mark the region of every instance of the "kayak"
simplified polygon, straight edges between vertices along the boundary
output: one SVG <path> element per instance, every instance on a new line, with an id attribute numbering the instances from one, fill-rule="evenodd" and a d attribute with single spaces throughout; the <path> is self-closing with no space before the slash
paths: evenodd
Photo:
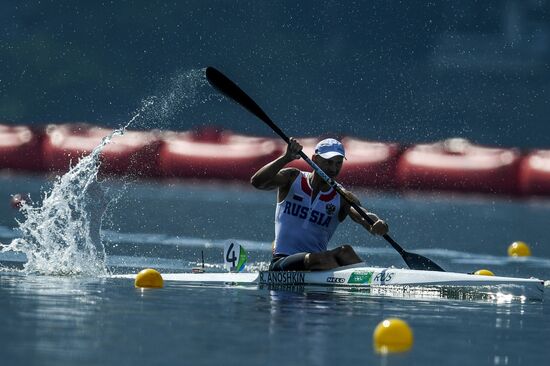
<path id="1" fill-rule="evenodd" d="M 363 289 L 376 293 L 385 294 L 401 293 L 405 296 L 418 294 L 422 295 L 433 294 L 438 294 L 442 297 L 464 297 L 469 298 L 476 294 L 495 299 L 508 296 L 516 297 L 527 300 L 542 300 L 544 292 L 544 281 L 533 278 L 526 279 L 510 277 L 492 276 L 447 272 L 375 267 L 367 266 L 364 262 L 354 265 L 323 271 L 273 271 L 214 273 L 201 272 L 195 273 L 172 273 L 162 274 L 162 278 L 166 281 L 174 281 L 195 284 L 222 284 L 241 285 L 252 284 L 277 288 L 313 286 L 321 286 L 334 288 Z M 119 278 L 135 278 L 135 275 L 114 275 Z"/>

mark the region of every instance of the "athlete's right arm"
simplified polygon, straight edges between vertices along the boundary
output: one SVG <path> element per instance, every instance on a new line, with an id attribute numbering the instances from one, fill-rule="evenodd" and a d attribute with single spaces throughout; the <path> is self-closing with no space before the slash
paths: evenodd
<path id="1" fill-rule="evenodd" d="M 297 170 L 292 168 L 287 169 L 283 169 L 286 165 L 292 161 L 300 158 L 299 152 L 302 150 L 302 146 L 294 138 L 290 138 L 290 142 L 287 147 L 285 154 L 261 168 L 251 177 L 250 182 L 256 188 L 264 190 L 270 190 L 289 185 L 289 183 L 295 179 Z"/>

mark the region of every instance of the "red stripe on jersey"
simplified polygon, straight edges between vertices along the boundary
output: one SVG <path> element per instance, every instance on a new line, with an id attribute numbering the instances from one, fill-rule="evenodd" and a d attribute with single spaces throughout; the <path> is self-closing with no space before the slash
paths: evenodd
<path id="1" fill-rule="evenodd" d="M 327 202 L 331 200 L 336 196 L 337 192 L 335 189 L 331 189 L 333 190 L 327 194 L 321 195 L 320 198 L 321 201 Z"/>
<path id="2" fill-rule="evenodd" d="M 307 178 L 303 175 L 302 174 L 301 183 L 301 187 L 303 192 L 310 196 L 312 195 L 312 190 L 309 185 Z M 322 201 L 325 202 L 331 201 L 337 195 L 337 191 L 333 188 L 329 193 L 323 194 L 318 198 Z"/>

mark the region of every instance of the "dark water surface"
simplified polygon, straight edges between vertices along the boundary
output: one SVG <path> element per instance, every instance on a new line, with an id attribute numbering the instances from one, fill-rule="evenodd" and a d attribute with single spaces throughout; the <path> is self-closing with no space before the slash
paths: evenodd
<path id="1" fill-rule="evenodd" d="M 259 289 L 255 287 L 195 286 L 166 282 L 164 289 L 143 291 L 134 288 L 132 281 L 95 276 L 59 276 L 29 275 L 19 272 L 25 257 L 12 253 L 0 253 L 3 269 L 0 273 L 0 359 L 2 365 L 166 365 L 170 364 L 289 365 L 375 364 L 380 365 L 440 364 L 451 365 L 531 365 L 547 363 L 550 344 L 550 297 L 547 291 L 543 302 L 504 302 L 431 298 L 399 298 L 360 292 L 329 291 L 312 288 L 296 291 Z M 274 195 L 238 185 L 206 184 L 202 182 L 142 183 L 126 184 L 111 182 L 106 184 L 112 197 L 118 197 L 104 218 L 103 235 L 109 270 L 114 273 L 132 273 L 144 267 L 155 267 L 162 272 L 187 271 L 198 262 L 203 250 L 207 267 L 221 271 L 223 240 L 236 238 L 248 249 L 250 268 L 265 267 L 269 257 L 273 228 Z M 357 192 L 365 204 L 388 220 L 395 239 L 407 249 L 429 257 L 448 270 L 462 272 L 485 268 L 502 275 L 550 279 L 550 247 L 547 242 L 549 237 L 550 205 L 548 201 L 513 201 L 488 197 L 408 196 Z M 19 234 L 13 230 L 18 213 L 9 207 L 9 193 L 28 192 L 38 200 L 40 188 L 50 186 L 42 177 L 2 176 L 0 180 L 0 242 L 8 243 Z M 378 323 L 387 317 L 398 317 L 407 321 L 413 329 L 415 342 L 411 352 L 380 357 L 372 349 L 372 333 Z M 338 229 L 333 242 L 353 244 L 367 262 L 377 265 L 404 266 L 399 256 L 383 241 L 357 229 L 349 222 Z M 520 261 L 506 257 L 507 246 L 514 240 L 524 240 L 530 244 L 534 256 Z"/>

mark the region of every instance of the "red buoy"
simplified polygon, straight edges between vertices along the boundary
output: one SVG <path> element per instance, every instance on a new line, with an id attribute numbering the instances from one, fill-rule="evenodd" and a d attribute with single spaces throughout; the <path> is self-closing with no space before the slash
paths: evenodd
<path id="1" fill-rule="evenodd" d="M 0 125 L 0 169 L 6 169 L 36 171 L 42 170 L 42 161 L 41 140 L 43 133 L 38 129 L 34 129 L 24 126 L 14 126 Z"/>
<path id="2" fill-rule="evenodd" d="M 282 154 L 281 146 L 272 139 L 246 136 L 225 132 L 218 136 L 216 140 L 208 139 L 189 132 L 169 133 L 165 135 L 161 149 L 159 163 L 162 175 L 168 177 L 219 179 L 231 179 L 247 181 L 260 168 Z"/>
<path id="3" fill-rule="evenodd" d="M 522 159 L 519 174 L 519 187 L 522 194 L 527 196 L 538 195 L 550 196 L 550 150 L 534 150 Z"/>
<path id="4" fill-rule="evenodd" d="M 158 152 L 160 141 L 154 132 L 127 131 L 121 136 L 115 136 L 111 142 L 103 148 L 101 155 L 102 164 L 100 168 L 100 173 L 108 175 L 115 175 L 134 174 L 147 177 L 158 175 Z M 81 124 L 48 125 L 43 146 L 45 165 L 50 170 L 63 172 L 68 170 L 70 165 L 75 165 L 81 157 L 88 154 L 101 143 L 102 139 L 112 133 L 111 129 L 103 128 L 80 123 Z"/>
<path id="5" fill-rule="evenodd" d="M 485 147 L 473 144 L 466 140 L 456 138 L 432 144 L 422 144 L 414 146 L 405 151 L 401 157 L 397 169 L 397 176 L 402 188 L 407 189 L 452 191 L 509 194 L 517 194 L 517 175 L 520 159 L 520 152 L 516 149 L 495 148 Z"/>

